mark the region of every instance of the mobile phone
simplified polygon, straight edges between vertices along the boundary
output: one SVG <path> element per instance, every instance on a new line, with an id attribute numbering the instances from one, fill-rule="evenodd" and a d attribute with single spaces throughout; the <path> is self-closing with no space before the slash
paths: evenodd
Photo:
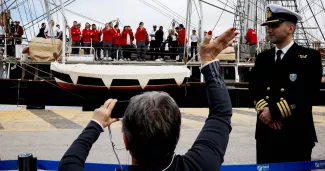
<path id="1" fill-rule="evenodd" d="M 129 101 L 117 101 L 117 102 L 114 107 L 111 114 L 111 118 L 121 118 L 123 117 L 126 110 L 129 104 Z"/>

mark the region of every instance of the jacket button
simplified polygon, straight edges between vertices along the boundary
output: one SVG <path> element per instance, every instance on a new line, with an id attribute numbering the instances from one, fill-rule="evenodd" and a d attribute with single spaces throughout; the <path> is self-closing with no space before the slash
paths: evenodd
<path id="1" fill-rule="evenodd" d="M 286 90 L 283 88 L 281 88 L 281 92 L 284 92 Z"/>
<path id="2" fill-rule="evenodd" d="M 280 98 L 280 101 L 283 101 L 284 99 L 285 98 Z"/>
<path id="3" fill-rule="evenodd" d="M 269 96 L 266 96 L 266 100 L 269 100 Z"/>
<path id="4" fill-rule="evenodd" d="M 267 87 L 267 91 L 270 91 L 270 87 Z"/>

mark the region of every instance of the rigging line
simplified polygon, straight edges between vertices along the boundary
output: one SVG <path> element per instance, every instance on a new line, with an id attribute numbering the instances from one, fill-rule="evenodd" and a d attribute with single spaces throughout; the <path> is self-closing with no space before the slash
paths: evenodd
<path id="1" fill-rule="evenodd" d="M 197 5 L 195 0 L 193 0 L 196 10 L 196 11 L 198 15 L 199 19 L 201 19 L 201 17 L 198 10 Z"/>
<path id="2" fill-rule="evenodd" d="M 166 10 L 168 10 L 166 11 L 172 14 L 170 15 L 177 15 L 172 17 L 177 17 L 181 22 L 182 20 L 184 24 L 185 20 L 187 19 L 183 17 L 177 13 L 172 10 L 168 7 L 164 5 L 158 1 L 157 0 L 153 0 L 157 5 L 165 9 Z M 194 24 L 191 23 L 192 27 L 195 26 L 193 27 L 198 27 L 198 25 Z"/>
<path id="3" fill-rule="evenodd" d="M 171 18 L 174 18 L 179 21 L 182 21 L 183 19 L 176 16 L 173 16 L 173 15 L 166 12 L 156 7 L 148 2 L 144 0 L 139 0 L 144 3 L 145 3 L 152 8 L 156 9 L 157 10 L 161 11 L 169 16 L 171 16 Z"/>
<path id="4" fill-rule="evenodd" d="M 84 99 L 85 98 L 81 96 L 72 92 L 62 88 L 59 86 L 54 84 L 39 76 L 20 66 L 17 64 L 16 65 L 16 66 L 22 69 L 23 70 L 24 70 L 29 73 L 33 75 L 34 76 L 38 77 L 39 78 L 43 81 L 46 81 L 44 82 L 51 84 L 49 85 L 53 85 L 53 86 L 58 88 L 71 94 L 80 98 Z M 17 60 L 16 62 L 18 63 Z"/>
<path id="5" fill-rule="evenodd" d="M 0 6 L 4 5 L 11 0 L 8 0 L 6 1 L 1 4 L 0 5 Z"/>
<path id="6" fill-rule="evenodd" d="M 20 19 L 22 23 L 24 32 L 26 31 L 26 28 L 24 26 L 23 21 L 20 10 L 18 6 L 18 1 L 16 1 L 16 3 L 18 11 L 20 18 Z M 28 42 L 28 37 L 26 34 L 26 38 Z"/>
<path id="7" fill-rule="evenodd" d="M 143 0 L 140 0 L 140 2 L 141 2 L 155 10 L 159 12 L 167 17 L 171 19 L 174 19 L 178 22 L 182 21 L 178 19 L 173 16 L 172 16 L 169 14 L 163 11 L 162 11 L 156 7 L 151 4 L 150 4 L 147 2 Z"/>
<path id="8" fill-rule="evenodd" d="M 236 9 L 235 5 L 235 3 L 233 7 L 228 5 L 226 6 L 234 10 L 236 10 L 235 7 Z M 220 0 L 215 0 L 217 1 L 224 5 L 226 5 L 226 3 L 225 3 Z M 199 1 L 200 1 L 201 0 L 199 0 Z"/>
<path id="9" fill-rule="evenodd" d="M 27 22 L 28 22 L 28 18 L 27 11 L 25 5 L 26 4 L 23 4 L 23 8 L 24 8 Z M 31 37 L 32 36 L 32 32 L 31 29 L 28 29 L 30 33 Z M 34 31 L 34 36 L 35 34 L 35 29 Z M 29 37 L 27 35 L 26 33 L 26 37 Z M 33 28 L 34 30 L 34 27 Z M 26 31 L 27 31 L 27 30 L 26 29 Z"/>
<path id="10" fill-rule="evenodd" d="M 223 9 L 213 4 L 207 2 L 203 0 L 198 0 L 200 1 L 214 7 L 225 11 L 226 12 L 227 12 L 231 14 L 238 15 L 235 13 L 228 10 L 224 9 Z M 255 20 L 253 19 L 251 19 L 243 15 L 242 17 L 245 19 L 249 20 L 253 22 L 255 22 Z M 260 23 L 262 22 L 258 23 L 258 24 L 262 24 Z M 241 11 L 240 13 L 242 13 Z"/>
<path id="11" fill-rule="evenodd" d="M 219 22 L 224 12 L 224 11 L 223 9 L 215 25 L 214 26 L 212 31 L 214 31 L 215 28 Z M 228 3 L 229 0 L 227 0 L 226 4 L 229 4 Z M 226 7 L 226 6 L 225 4 L 224 10 Z"/>
<path id="12" fill-rule="evenodd" d="M 30 0 L 27 0 L 28 7 L 31 19 L 31 21 L 33 17 L 32 14 L 33 16 L 32 11 L 30 3 Z M 34 33 L 34 38 L 36 36 L 35 29 L 35 27 L 33 27 Z M 38 25 L 38 29 L 40 29 L 38 24 L 37 27 Z M 36 11 L 35 10 L 35 12 L 36 12 Z M 35 15 L 35 17 L 36 17 L 36 16 Z"/>
<path id="13" fill-rule="evenodd" d="M 48 14 L 46 10 L 45 13 L 39 16 L 35 19 L 32 21 L 36 21 L 37 24 L 40 20 L 43 20 L 47 18 L 47 14 Z M 76 1 L 77 0 L 67 0 L 63 3 L 66 5 L 64 5 L 65 7 Z M 61 9 L 57 7 L 56 8 L 49 10 L 49 15 L 53 14 L 59 10 Z M 28 26 L 27 29 L 33 26 L 30 26 L 31 22 L 27 22 L 29 23 L 25 24 L 25 26 Z M 44 6 L 46 6 L 46 3 L 44 3 Z M 47 8 L 46 9 L 47 11 Z"/>
<path id="14" fill-rule="evenodd" d="M 306 3 L 306 5 L 300 8 L 299 11 L 300 12 L 302 12 L 308 9 L 308 5 Z M 313 0 L 311 3 L 310 1 L 311 5 L 313 5 L 319 0 Z"/>
<path id="15" fill-rule="evenodd" d="M 41 8 L 42 8 L 43 14 L 45 14 L 45 12 L 43 4 L 41 1 L 42 0 L 39 0 Z"/>
<path id="16" fill-rule="evenodd" d="M 175 15 L 182 19 L 186 19 L 185 18 L 171 9 L 165 5 L 160 2 L 156 0 L 151 0 L 153 1 L 158 5 L 165 9 L 173 15 Z"/>
<path id="17" fill-rule="evenodd" d="M 8 9 L 18 0 L 14 0 L 7 8 Z"/>
<path id="18" fill-rule="evenodd" d="M 324 40 L 325 42 L 325 37 L 323 33 L 317 20 L 315 15 L 314 14 L 313 10 L 312 10 L 310 5 L 308 1 L 309 0 L 306 0 L 307 3 L 310 9 L 312 14 L 319 29 Z"/>

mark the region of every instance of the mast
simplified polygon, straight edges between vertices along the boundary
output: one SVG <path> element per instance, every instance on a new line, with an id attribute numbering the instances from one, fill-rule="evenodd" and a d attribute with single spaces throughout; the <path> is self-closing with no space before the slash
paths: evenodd
<path id="1" fill-rule="evenodd" d="M 63 43 L 62 41 L 62 63 L 65 64 L 65 60 L 66 48 L 66 25 L 65 12 L 64 6 L 62 2 L 62 0 L 60 0 L 60 3 L 62 12 L 63 28 L 63 33 L 62 37 L 63 35 L 62 39 Z"/>

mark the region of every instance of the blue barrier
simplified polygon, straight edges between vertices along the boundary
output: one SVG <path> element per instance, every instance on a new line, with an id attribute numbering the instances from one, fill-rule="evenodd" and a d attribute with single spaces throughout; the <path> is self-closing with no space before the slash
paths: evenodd
<path id="1" fill-rule="evenodd" d="M 257 165 L 253 164 L 241 165 L 223 165 L 221 169 L 221 171 L 241 171 L 245 170 L 246 171 L 291 171 L 312 170 L 325 169 L 325 160 L 317 160 L 319 161 L 303 162 L 283 163 L 267 164 Z M 90 163 L 86 163 L 85 166 L 85 170 L 100 171 L 115 171 L 115 169 L 120 167 L 119 165 L 113 164 L 104 164 Z M 38 169 L 45 170 L 57 170 L 59 162 L 59 161 L 38 160 L 37 163 Z M 0 170 L 18 170 L 18 161 L 16 160 L 9 160 L 5 161 L 0 161 Z M 123 165 L 124 169 L 128 166 L 124 165 Z"/>

